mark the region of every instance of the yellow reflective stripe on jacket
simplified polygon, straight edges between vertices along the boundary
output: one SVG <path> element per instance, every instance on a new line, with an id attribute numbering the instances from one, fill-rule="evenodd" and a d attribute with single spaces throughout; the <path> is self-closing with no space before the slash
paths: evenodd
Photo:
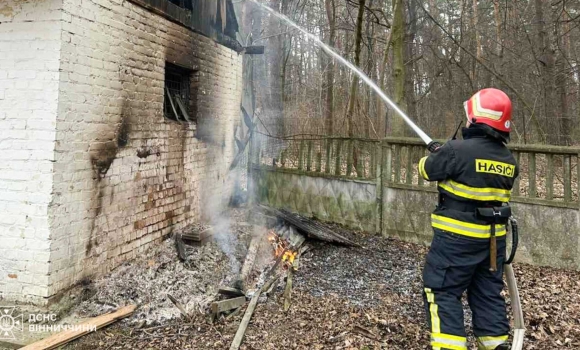
<path id="1" fill-rule="evenodd" d="M 509 202 L 511 194 L 510 190 L 494 188 L 480 188 L 468 186 L 451 180 L 439 182 L 439 187 L 459 197 L 469 199 L 481 201 L 490 201 Z"/>
<path id="2" fill-rule="evenodd" d="M 508 340 L 508 335 L 505 335 L 501 336 L 491 336 L 479 337 L 477 338 L 478 346 L 478 350 L 492 350 L 496 348 L 498 346 L 504 343 Z"/>
<path id="3" fill-rule="evenodd" d="M 491 235 L 490 231 L 492 226 L 488 225 L 475 224 L 454 219 L 434 214 L 431 215 L 432 226 L 436 228 L 450 232 L 475 238 L 490 238 Z M 496 236 L 506 236 L 506 229 L 505 225 L 496 225 Z"/>
<path id="4" fill-rule="evenodd" d="M 467 350 L 467 341 L 466 337 L 462 337 L 448 334 L 438 333 L 431 333 L 431 346 L 434 348 L 440 347 L 439 348 L 458 350 Z"/>
<path id="5" fill-rule="evenodd" d="M 425 163 L 428 157 L 426 156 L 422 158 L 421 158 L 418 164 L 418 169 L 419 173 L 425 180 L 429 180 L 428 174 L 426 173 L 425 168 Z"/>

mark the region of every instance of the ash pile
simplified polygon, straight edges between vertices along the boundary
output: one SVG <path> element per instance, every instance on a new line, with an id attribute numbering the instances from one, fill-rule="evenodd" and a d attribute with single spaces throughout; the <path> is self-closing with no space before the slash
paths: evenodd
<path id="1" fill-rule="evenodd" d="M 243 221 L 241 210 L 234 210 L 230 213 L 232 217 L 231 234 L 236 236 L 235 244 L 230 251 L 225 252 L 217 241 L 212 238 L 211 227 L 207 225 L 192 225 L 143 253 L 142 257 L 125 263 L 104 277 L 83 284 L 83 291 L 79 295 L 80 303 L 72 311 L 73 315 L 80 318 L 95 317 L 115 310 L 126 305 L 136 304 L 138 307 L 131 317 L 122 321 L 135 325 L 147 326 L 161 324 L 169 320 L 180 318 L 182 313 L 171 299 L 177 300 L 188 313 L 206 313 L 217 294 L 220 284 L 229 284 L 237 278 L 238 272 L 232 262 L 244 258 L 246 251 L 246 242 L 252 237 L 251 226 Z M 185 259 L 180 259 L 176 247 L 176 236 L 185 236 L 183 248 Z M 193 240 L 197 235 L 203 242 Z"/>
<path id="2" fill-rule="evenodd" d="M 227 226 L 195 225 L 175 234 L 137 260 L 124 264 L 106 277 L 86 285 L 82 302 L 73 312 L 79 317 L 92 317 L 113 311 L 121 307 L 134 304 L 138 307 L 131 317 L 123 320 L 138 328 L 162 325 L 171 320 L 180 320 L 193 325 L 201 316 L 212 322 L 225 322 L 244 312 L 231 348 L 238 348 L 243 340 L 246 329 L 258 303 L 266 302 L 270 296 L 282 301 L 285 312 L 289 309 L 292 301 L 293 276 L 299 271 L 300 259 L 310 249 L 309 238 L 356 247 L 357 244 L 316 222 L 293 213 L 258 205 L 253 211 L 234 209 L 229 213 L 230 219 Z"/>

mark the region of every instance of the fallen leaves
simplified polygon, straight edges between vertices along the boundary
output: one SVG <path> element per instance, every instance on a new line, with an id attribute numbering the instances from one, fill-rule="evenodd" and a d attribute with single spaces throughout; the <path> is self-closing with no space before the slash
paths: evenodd
<path id="1" fill-rule="evenodd" d="M 241 348 L 245 350 L 304 349 L 369 349 L 410 350 L 427 349 L 429 341 L 421 293 L 421 270 L 426 249 L 420 246 L 395 240 L 344 232 L 368 249 L 352 249 L 316 242 L 313 249 L 301 258 L 302 267 L 296 274 L 292 305 L 287 313 L 283 312 L 282 296 L 284 281 L 280 280 L 268 301 L 258 305 Z M 580 272 L 516 264 L 515 269 L 521 295 L 527 330 L 524 349 L 580 349 Z M 165 327 L 151 329 L 146 332 L 134 331 L 128 335 L 127 325 L 115 325 L 107 331 L 112 337 L 96 333 L 81 339 L 68 347 L 78 349 L 108 348 L 113 349 L 226 349 L 232 340 L 243 314 L 243 310 L 237 316 L 211 324 L 204 315 L 197 313 L 190 325 L 178 320 L 168 321 Z"/>

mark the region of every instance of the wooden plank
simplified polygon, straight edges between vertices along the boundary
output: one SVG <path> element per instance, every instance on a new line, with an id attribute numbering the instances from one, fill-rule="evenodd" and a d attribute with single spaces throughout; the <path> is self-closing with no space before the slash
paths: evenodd
<path id="1" fill-rule="evenodd" d="M 268 290 L 266 289 L 280 277 L 277 274 L 269 282 L 264 285 L 258 290 L 254 294 L 246 310 L 239 327 L 232 342 L 230 346 L 230 350 L 238 350 L 242 342 L 248 325 L 250 321 L 256 307 L 259 298 L 263 290 Z M 278 259 L 278 262 L 282 259 Z M 277 263 L 274 267 L 277 267 Z"/>
<path id="2" fill-rule="evenodd" d="M 316 172 L 320 173 L 322 169 L 322 154 L 321 152 L 317 152 L 316 157 Z"/>
<path id="3" fill-rule="evenodd" d="M 213 302 L 211 305 L 211 310 L 214 315 L 218 315 L 223 312 L 238 308 L 239 307 L 245 304 L 246 300 L 247 299 L 244 296 L 228 299 L 221 301 Z"/>
<path id="4" fill-rule="evenodd" d="M 569 155 L 564 155 L 563 163 L 564 171 L 564 201 L 569 202 L 570 202 L 572 198 L 571 181 L 571 156 Z"/>
<path id="5" fill-rule="evenodd" d="M 241 270 L 240 277 L 242 281 L 244 288 L 246 287 L 246 283 L 249 276 L 253 268 L 254 264 L 260 244 L 261 240 L 261 235 L 257 234 L 252 237 L 244 263 Z M 257 227 L 255 230 L 259 230 Z"/>
<path id="6" fill-rule="evenodd" d="M 545 182 L 546 190 L 546 198 L 549 199 L 553 199 L 554 177 L 554 158 L 553 160 L 554 155 L 552 154 L 546 154 L 547 161 L 547 165 L 546 184 Z"/>
<path id="7" fill-rule="evenodd" d="M 536 185 L 536 153 L 528 153 L 528 158 L 529 180 L 529 197 L 532 198 L 536 198 L 537 196 Z"/>
<path id="8" fill-rule="evenodd" d="M 74 330 L 69 330 L 58 333 L 42 340 L 26 346 L 21 349 L 25 350 L 46 350 L 58 348 L 71 341 L 87 334 L 91 333 L 90 329 L 99 329 L 117 321 L 130 315 L 134 312 L 137 307 L 136 305 L 128 305 L 112 313 L 106 314 L 93 318 L 78 325 L 74 326 Z"/>
<path id="9" fill-rule="evenodd" d="M 314 237 L 320 240 L 354 246 L 361 246 L 356 243 L 344 237 L 324 226 L 312 220 L 295 213 L 292 213 L 283 209 L 278 209 L 259 204 L 259 207 L 268 212 L 273 214 L 286 221 L 300 230 L 304 232 L 309 236 Z"/>
<path id="10" fill-rule="evenodd" d="M 289 309 L 291 304 L 291 296 L 293 280 L 293 276 L 295 271 L 298 270 L 299 265 L 299 261 L 302 249 L 297 253 L 297 254 L 292 264 L 292 265 L 288 271 L 287 282 L 285 289 L 284 296 L 283 294 L 284 302 L 284 310 L 286 313 Z"/>

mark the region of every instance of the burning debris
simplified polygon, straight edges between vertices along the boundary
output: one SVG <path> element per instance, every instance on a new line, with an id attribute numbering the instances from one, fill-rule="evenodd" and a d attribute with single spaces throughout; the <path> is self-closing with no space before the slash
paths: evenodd
<path id="1" fill-rule="evenodd" d="M 283 299 L 283 308 L 286 313 L 290 310 L 294 277 L 299 268 L 300 257 L 311 247 L 306 244 L 306 237 L 300 232 L 305 232 L 314 237 L 322 236 L 344 244 L 354 243 L 313 221 L 280 211 L 277 220 L 269 222 L 269 227 L 245 223 L 242 210 L 232 210 L 233 219 L 222 221 L 222 225 L 203 225 L 191 226 L 180 232 L 144 257 L 120 267 L 106 278 L 98 281 L 91 287 L 94 293 L 75 310 L 79 317 L 95 316 L 129 304 L 136 304 L 140 306 L 127 322 L 141 327 L 164 323 L 181 318 L 189 323 L 196 322 L 202 315 L 212 322 L 224 323 L 246 309 L 230 349 L 238 349 L 257 304 L 265 301 L 277 291 L 281 283 L 285 284 L 279 296 Z"/>
<path id="2" fill-rule="evenodd" d="M 337 233 L 325 226 L 313 220 L 300 215 L 283 209 L 276 209 L 268 206 L 260 205 L 259 207 L 265 212 L 273 215 L 284 222 L 303 232 L 307 235 L 318 240 L 350 246 L 361 246 L 351 240 Z"/>

